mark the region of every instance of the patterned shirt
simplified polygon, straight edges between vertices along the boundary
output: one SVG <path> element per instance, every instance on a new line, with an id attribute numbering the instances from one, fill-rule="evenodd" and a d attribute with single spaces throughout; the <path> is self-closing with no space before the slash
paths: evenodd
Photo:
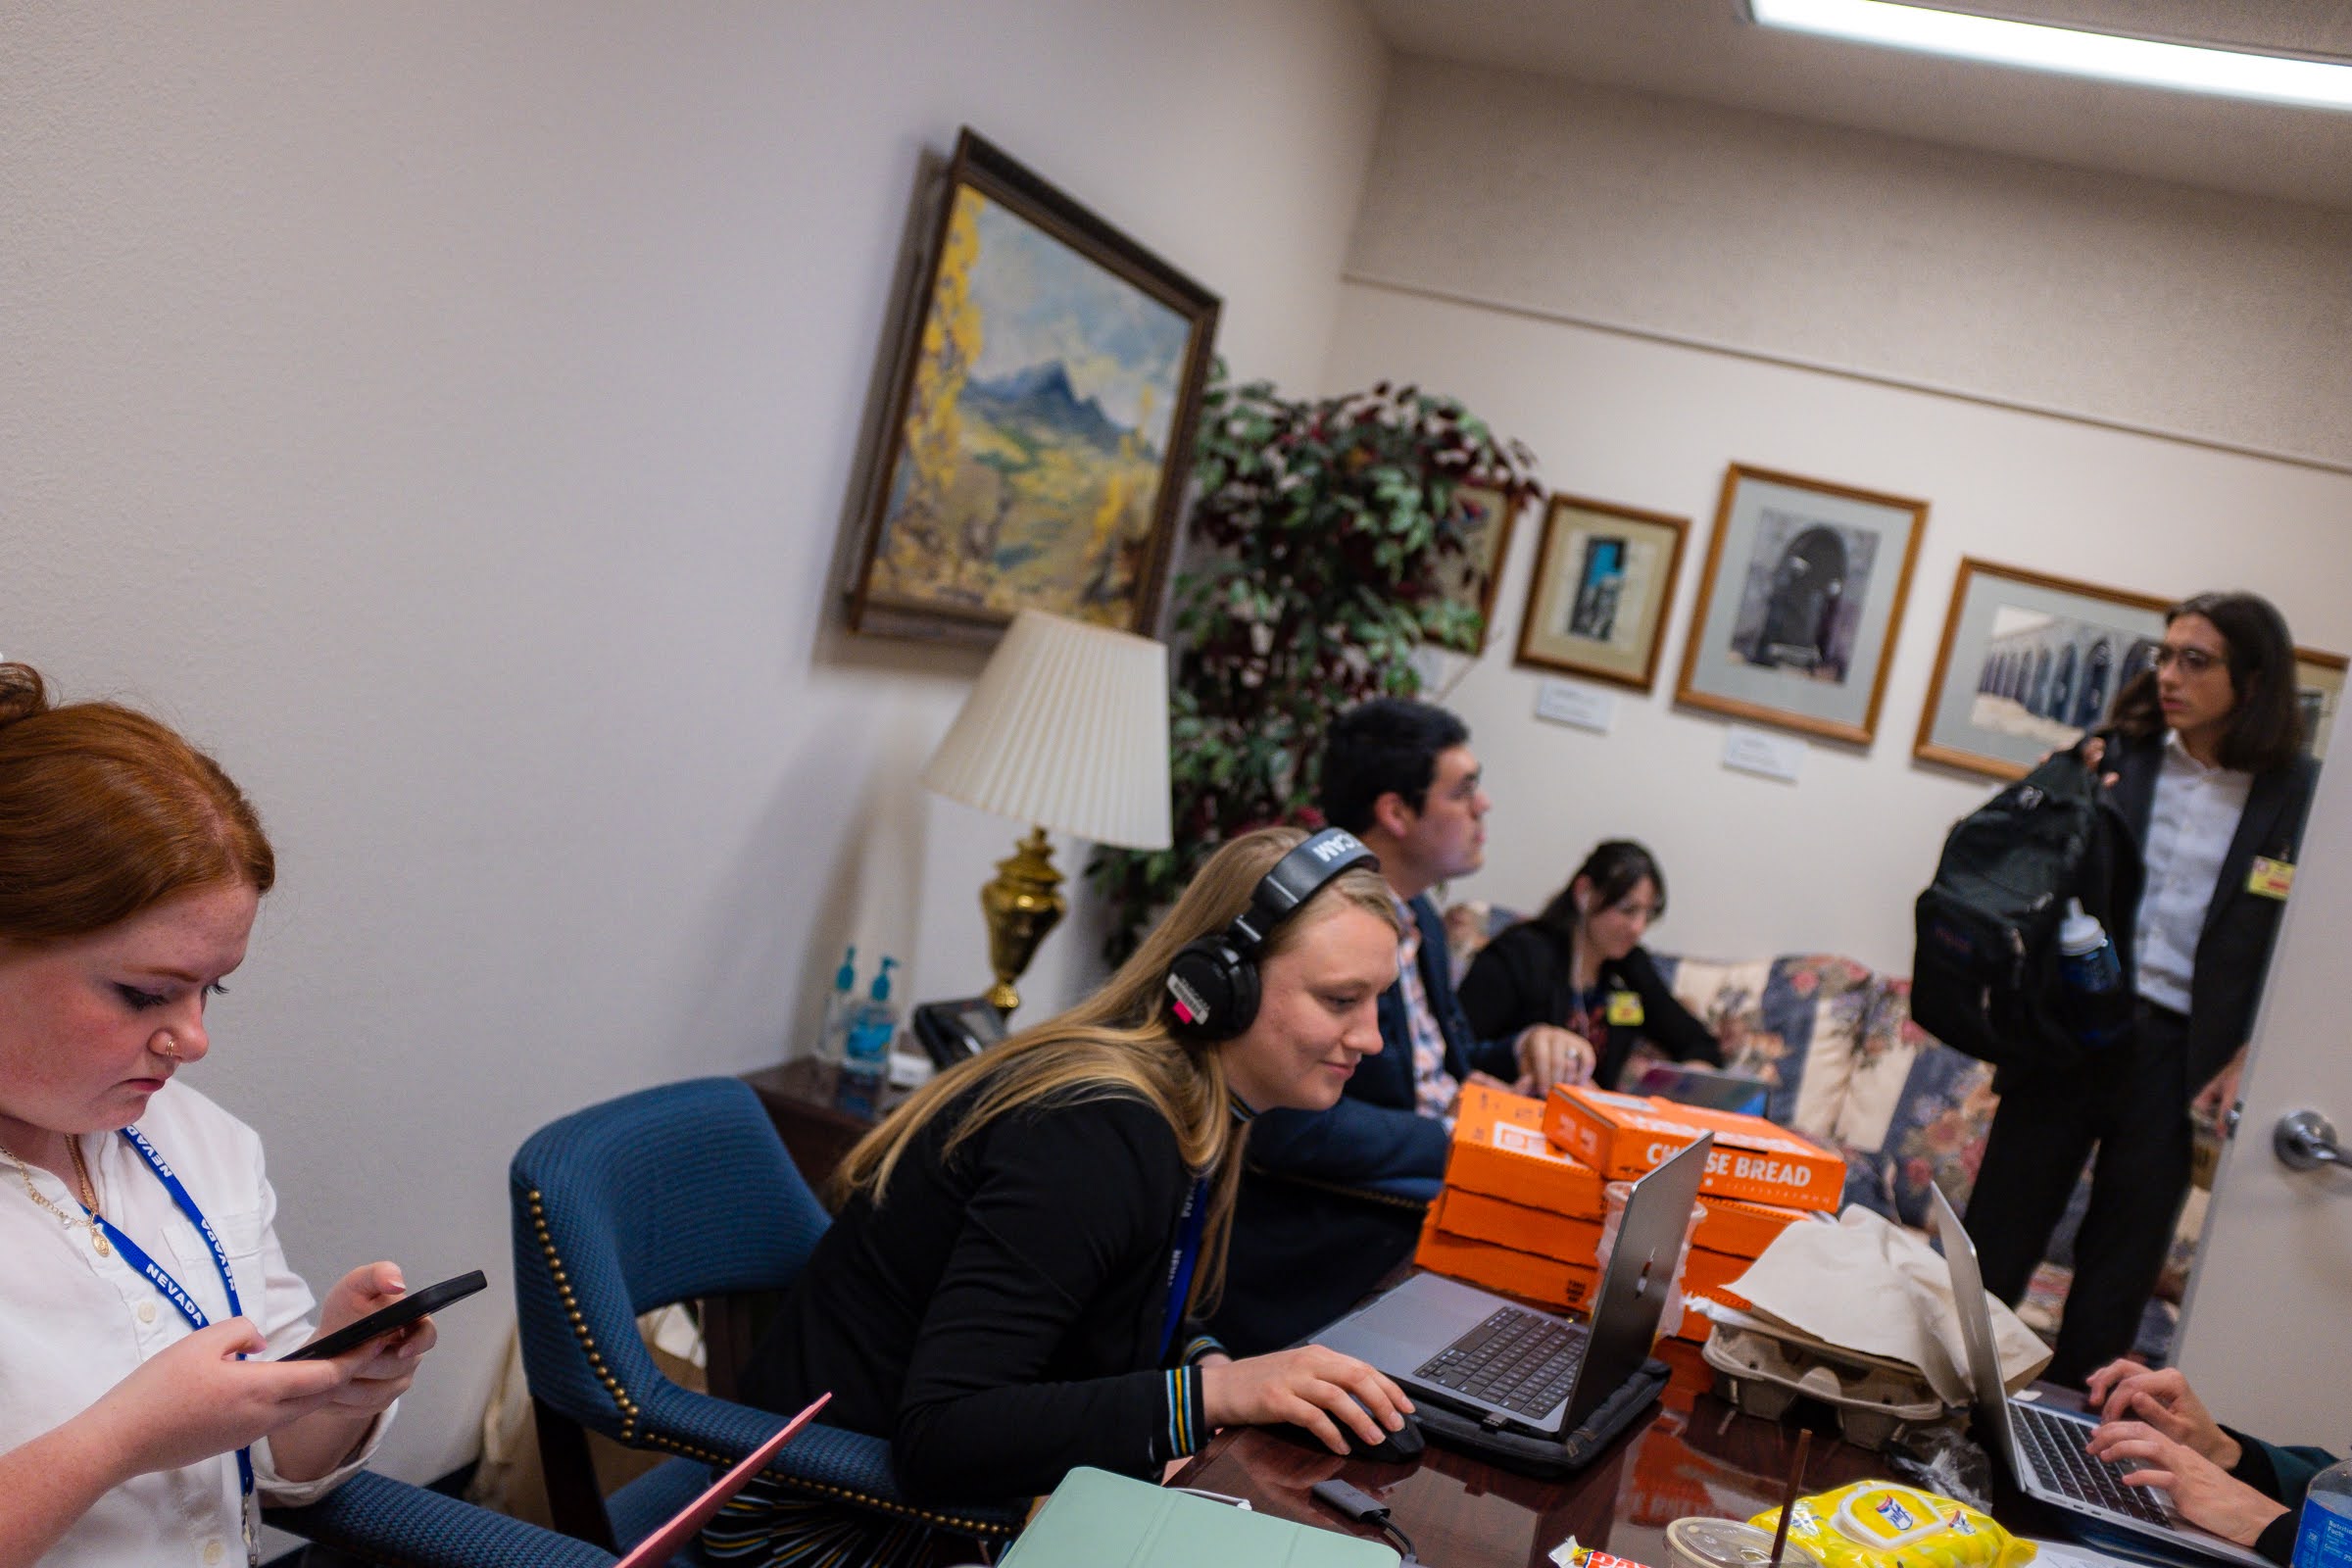
<path id="1" fill-rule="evenodd" d="M 1410 906 L 1391 892 L 1398 915 L 1397 981 L 1411 1045 L 1417 1113 L 1445 1120 L 1452 1108 L 1460 1088 L 1457 1079 L 1447 1070 L 1446 1040 L 1430 1002 L 1417 961 L 1421 943 L 1421 928 Z"/>

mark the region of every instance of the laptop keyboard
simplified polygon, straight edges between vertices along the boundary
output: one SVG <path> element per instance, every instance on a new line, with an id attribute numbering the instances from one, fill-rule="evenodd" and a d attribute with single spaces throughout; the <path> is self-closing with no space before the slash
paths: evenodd
<path id="1" fill-rule="evenodd" d="M 2123 1485 L 2121 1475 L 2141 1467 L 2134 1463 L 2112 1463 L 2091 1457 L 2082 1446 L 2089 1428 L 2035 1405 L 2012 1402 L 2009 1406 L 2015 1433 L 2046 1484 L 2060 1492 L 2152 1525 L 2171 1528 L 2177 1524 L 2166 1495 L 2156 1489 Z"/>
<path id="2" fill-rule="evenodd" d="M 1543 1418 L 1565 1397 L 1573 1384 L 1589 1340 L 1585 1331 L 1543 1315 L 1503 1306 L 1417 1369 L 1415 1379 L 1496 1405 L 1533 1420 Z"/>

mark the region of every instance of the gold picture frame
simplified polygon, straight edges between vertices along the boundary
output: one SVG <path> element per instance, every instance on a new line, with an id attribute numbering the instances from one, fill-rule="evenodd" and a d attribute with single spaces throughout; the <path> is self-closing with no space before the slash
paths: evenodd
<path id="1" fill-rule="evenodd" d="M 1575 496 L 1555 495 L 1549 500 L 1514 659 L 1516 664 L 1611 683 L 1645 693 L 1653 689 L 1690 523 L 1688 518 Z"/>

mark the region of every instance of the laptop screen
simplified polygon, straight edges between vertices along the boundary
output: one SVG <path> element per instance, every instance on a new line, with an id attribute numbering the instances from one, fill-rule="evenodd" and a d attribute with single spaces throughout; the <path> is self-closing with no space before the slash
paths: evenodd
<path id="1" fill-rule="evenodd" d="M 1939 1188 L 1930 1184 L 1936 1231 L 1945 1254 L 1954 1299 L 1968 1357 L 1971 1380 L 1981 1406 L 1996 1410 L 2005 1404 L 2006 1394 L 1989 1312 L 1974 1248 L 1960 1218 Z"/>

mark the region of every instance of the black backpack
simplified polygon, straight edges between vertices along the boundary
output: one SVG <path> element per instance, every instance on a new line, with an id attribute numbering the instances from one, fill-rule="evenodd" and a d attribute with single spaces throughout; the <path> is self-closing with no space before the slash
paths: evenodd
<path id="1" fill-rule="evenodd" d="M 2119 811 L 2105 802 L 2089 770 L 2073 752 L 2056 754 L 1951 828 L 1932 882 L 1916 902 L 1911 1013 L 1916 1024 L 1944 1044 L 1996 1065 L 2064 1066 L 2083 1057 L 2058 973 L 2057 933 L 2071 896 L 2101 920 L 2121 955 L 2128 955 L 2129 934 L 2118 929 L 2113 909 L 2136 905 L 2116 897 L 2117 848 L 2124 830 Z"/>

